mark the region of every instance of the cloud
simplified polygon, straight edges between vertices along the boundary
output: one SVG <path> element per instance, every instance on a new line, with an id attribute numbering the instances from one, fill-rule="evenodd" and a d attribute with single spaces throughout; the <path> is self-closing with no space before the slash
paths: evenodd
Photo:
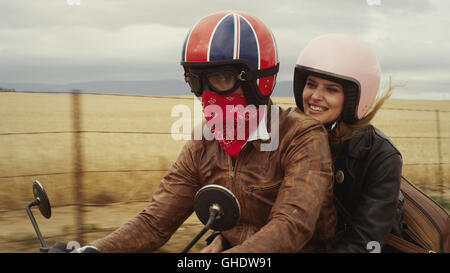
<path id="1" fill-rule="evenodd" d="M 180 79 L 182 73 L 179 64 L 181 46 L 187 32 L 201 17 L 218 10 L 242 10 L 256 15 L 271 28 L 276 38 L 281 62 L 279 80 L 291 80 L 295 62 L 303 47 L 316 36 L 334 32 L 354 35 L 367 42 L 375 51 L 380 61 L 384 74 L 394 76 L 401 81 L 407 80 L 413 84 L 423 80 L 450 84 L 450 80 L 441 76 L 450 70 L 450 38 L 445 34 L 450 23 L 450 1 L 440 0 L 400 0 L 394 1 L 380 0 L 380 5 L 369 5 L 367 0 L 336 1 L 326 0 L 309 1 L 289 0 L 275 2 L 266 0 L 248 1 L 193 0 L 189 1 L 105 0 L 81 0 L 81 6 L 69 6 L 66 0 L 42 0 L 38 1 L 17 0 L 0 2 L 0 36 L 3 40 L 0 44 L 0 81 L 28 82 L 33 81 L 62 83 L 66 82 L 117 79 L 125 80 Z M 441 83 L 436 89 L 443 88 Z"/>
<path id="2" fill-rule="evenodd" d="M 17 60 L 22 59 L 26 61 L 32 58 L 54 62 L 71 60 L 77 63 L 81 61 L 95 62 L 104 61 L 109 64 L 110 60 L 119 61 L 150 62 L 160 62 L 176 58 L 172 52 L 175 48 L 179 51 L 181 47 L 181 42 L 188 30 L 187 28 L 178 28 L 157 24 L 131 25 L 112 32 L 87 27 L 77 26 L 66 27 L 56 26 L 50 28 L 16 29 L 0 29 L 0 35 L 10 42 L 9 46 L 5 44 L 2 49 L 2 57 Z"/>

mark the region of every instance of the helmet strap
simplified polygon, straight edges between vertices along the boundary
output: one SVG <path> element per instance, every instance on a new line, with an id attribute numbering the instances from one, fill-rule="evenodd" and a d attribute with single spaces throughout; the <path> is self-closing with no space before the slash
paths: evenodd
<path id="1" fill-rule="evenodd" d="M 248 90 L 246 91 L 244 90 L 244 94 L 249 104 L 252 104 L 256 106 L 261 105 L 267 105 L 270 98 L 271 93 L 264 95 L 260 92 L 257 83 L 257 79 L 272 76 L 277 74 L 279 70 L 279 62 L 275 66 L 268 68 L 255 71 L 254 70 L 246 71 L 242 71 L 245 73 L 241 73 L 242 82 L 241 84 L 243 88 Z"/>
<path id="2" fill-rule="evenodd" d="M 279 70 L 279 63 L 275 64 L 277 65 L 268 68 L 254 71 L 255 70 L 247 71 L 242 71 L 241 75 L 240 76 L 243 81 L 254 79 L 263 78 L 271 76 L 277 74 Z"/>
<path id="3" fill-rule="evenodd" d="M 340 144 L 342 143 L 341 139 L 341 135 L 340 124 L 342 120 L 342 115 L 340 115 L 337 119 L 331 122 L 325 123 L 324 126 L 328 133 L 329 137 L 333 139 L 338 138 L 339 138 L 339 142 Z"/>
<path id="4" fill-rule="evenodd" d="M 332 153 L 333 161 L 335 161 L 342 147 L 342 139 L 341 130 L 340 126 L 342 118 L 341 114 L 336 120 L 328 123 L 324 125 L 328 133 L 328 137 L 330 144 L 331 151 Z"/>

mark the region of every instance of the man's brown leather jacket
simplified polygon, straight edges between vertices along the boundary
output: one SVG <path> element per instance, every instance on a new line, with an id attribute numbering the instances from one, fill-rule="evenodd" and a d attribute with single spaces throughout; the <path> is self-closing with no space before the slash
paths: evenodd
<path id="1" fill-rule="evenodd" d="M 231 190 L 237 197 L 241 210 L 241 216 L 236 226 L 232 229 L 222 233 L 231 247 L 227 252 L 297 252 L 308 244 L 323 247 L 325 242 L 335 236 L 336 212 L 333 201 L 332 161 L 329 148 L 327 133 L 319 122 L 306 116 L 296 109 L 286 110 L 279 108 L 279 145 L 274 151 L 263 151 L 261 147 L 265 142 L 261 140 L 248 142 L 234 161 L 225 153 L 216 140 L 192 140 L 187 142 L 176 160 L 162 180 L 154 194 L 151 203 L 137 216 L 109 235 L 92 243 L 102 252 L 131 252 L 154 251 L 164 244 L 193 211 L 193 202 L 196 192 L 203 186 L 210 184 L 222 185 Z M 271 122 L 267 127 L 273 142 L 277 129 L 271 132 Z M 269 110 L 267 121 L 271 117 Z"/>

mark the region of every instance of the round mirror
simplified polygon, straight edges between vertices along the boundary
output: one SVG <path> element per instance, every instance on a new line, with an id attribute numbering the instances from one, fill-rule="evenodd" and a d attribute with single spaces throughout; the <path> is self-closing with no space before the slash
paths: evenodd
<path id="1" fill-rule="evenodd" d="M 211 206 L 215 205 L 219 207 L 220 209 L 219 213 L 210 228 L 217 231 L 223 231 L 228 230 L 234 227 L 239 219 L 240 215 L 240 207 L 237 199 L 231 191 L 224 187 L 219 185 L 208 185 L 201 188 L 196 194 L 194 202 L 194 209 L 200 221 L 206 226 L 210 213 L 209 210 Z"/>
<path id="2" fill-rule="evenodd" d="M 39 204 L 38 202 L 39 209 L 42 215 L 46 218 L 50 218 L 51 216 L 51 207 L 46 193 L 43 187 L 40 182 L 36 180 L 33 184 L 33 192 L 35 200 L 38 200 Z"/>

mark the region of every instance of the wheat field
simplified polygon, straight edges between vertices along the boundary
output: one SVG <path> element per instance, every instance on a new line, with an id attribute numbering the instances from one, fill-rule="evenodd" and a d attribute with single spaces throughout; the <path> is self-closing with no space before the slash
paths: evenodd
<path id="1" fill-rule="evenodd" d="M 180 97 L 158 97 L 84 94 L 80 95 L 82 118 L 81 130 L 86 132 L 80 135 L 82 144 L 84 189 L 83 193 L 85 202 L 101 204 L 116 202 L 149 201 L 153 192 L 166 171 L 175 160 L 185 140 L 174 140 L 170 134 L 172 126 L 181 117 L 172 117 L 171 112 L 175 105 L 185 105 L 193 110 L 195 100 L 192 96 Z M 72 104 L 72 96 L 68 94 L 54 94 L 11 92 L 1 92 L 0 97 L 0 182 L 2 186 L 0 193 L 0 210 L 22 209 L 31 199 L 31 187 L 34 180 L 39 180 L 44 184 L 53 206 L 63 206 L 76 203 L 74 199 L 74 143 Z M 449 182 L 450 172 L 450 101 L 416 101 L 391 99 L 383 107 L 373 123 L 390 138 L 403 155 L 403 175 L 426 192 L 446 198 L 450 198 Z M 294 106 L 294 98 L 273 98 L 274 102 L 282 107 Z"/>

